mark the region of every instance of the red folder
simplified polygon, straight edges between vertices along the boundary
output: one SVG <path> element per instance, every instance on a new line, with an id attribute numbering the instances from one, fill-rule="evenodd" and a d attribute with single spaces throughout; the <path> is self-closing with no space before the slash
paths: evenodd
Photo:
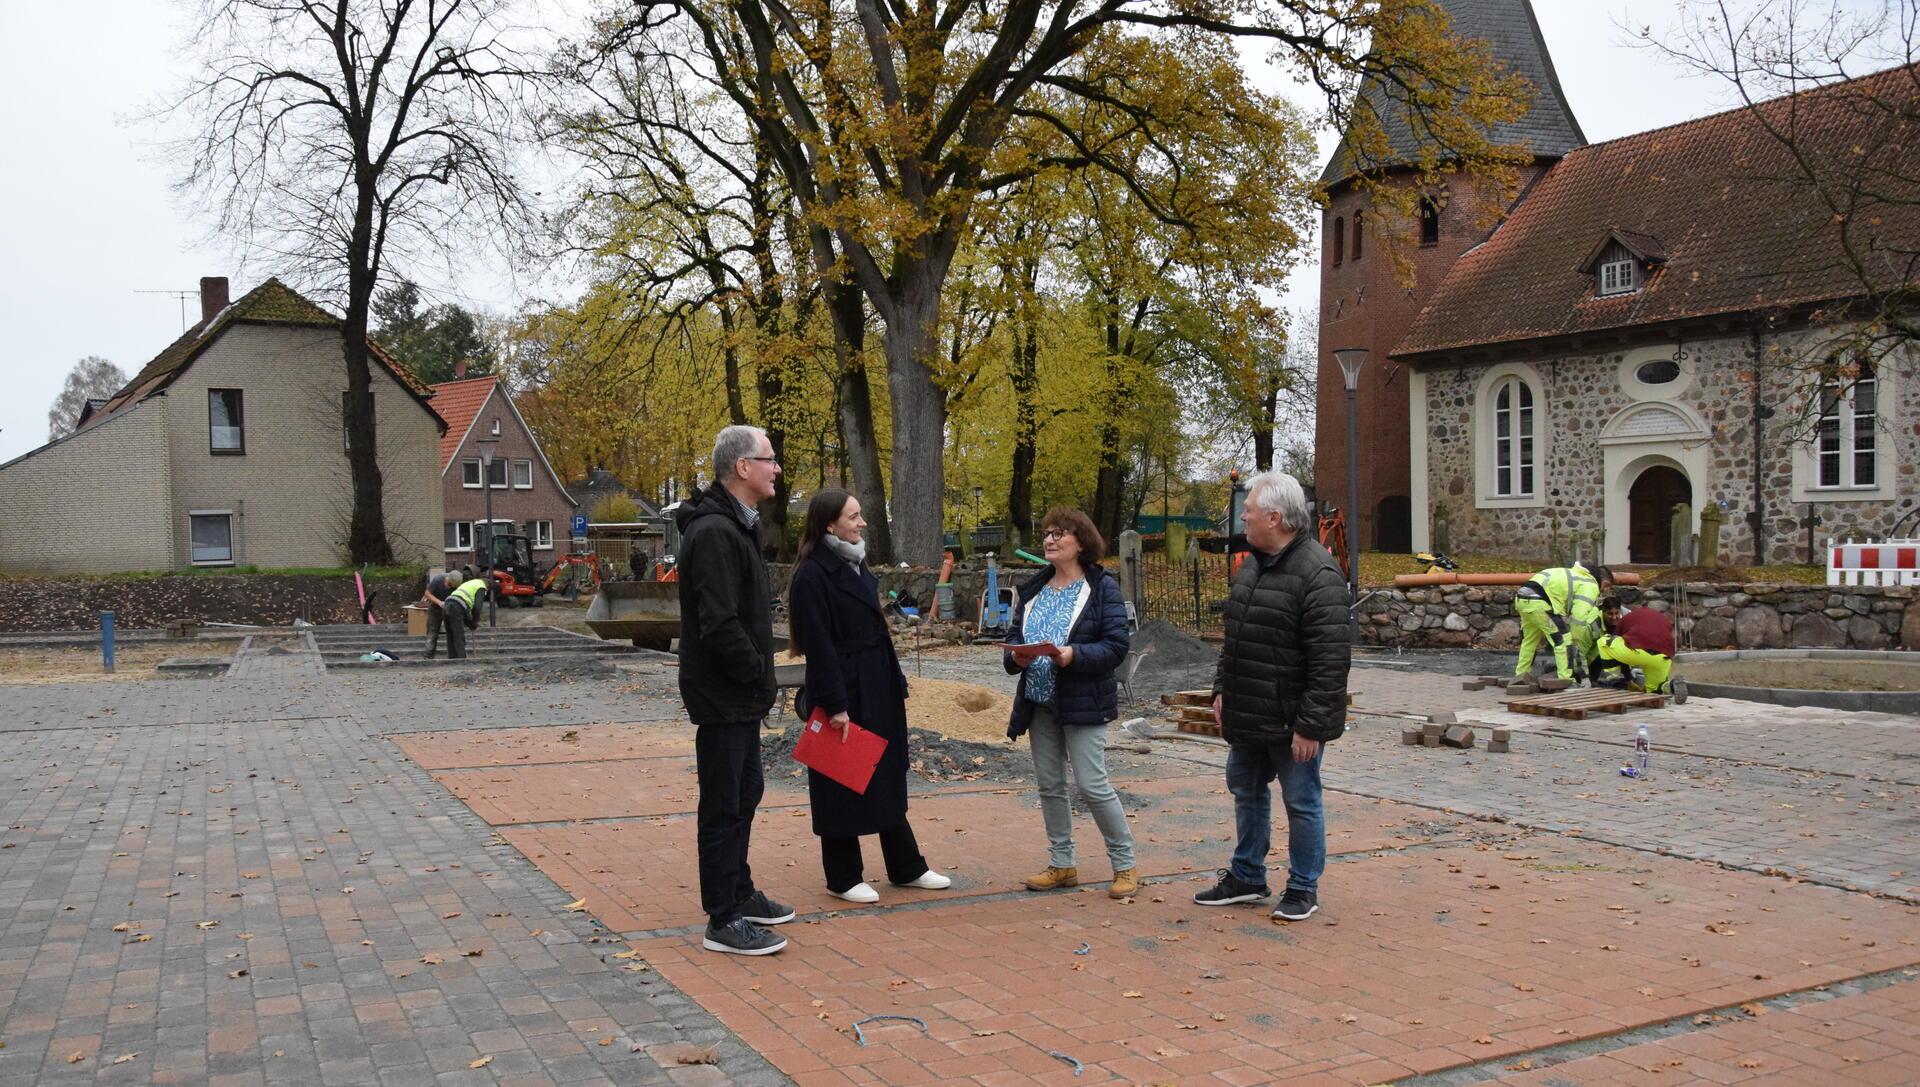
<path id="1" fill-rule="evenodd" d="M 794 750 L 794 756 L 798 762 L 859 794 L 865 793 L 887 745 L 886 739 L 851 722 L 846 725 L 844 741 L 838 730 L 829 727 L 829 717 L 824 710 L 816 708 L 803 727 L 802 735 Z"/>

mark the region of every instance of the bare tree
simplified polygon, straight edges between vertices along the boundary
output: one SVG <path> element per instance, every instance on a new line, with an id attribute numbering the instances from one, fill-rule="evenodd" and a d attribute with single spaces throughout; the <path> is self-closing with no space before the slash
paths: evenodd
<path id="1" fill-rule="evenodd" d="M 103 357 L 88 356 L 78 361 L 68 375 L 62 390 L 48 411 L 49 441 L 56 441 L 70 435 L 76 431 L 81 413 L 90 399 L 103 399 L 111 396 L 127 383 L 127 377 L 116 365 Z"/>
<path id="2" fill-rule="evenodd" d="M 1920 344 L 1920 155 L 1920 0 L 1860 4 L 1836 0 L 1684 0 L 1676 32 L 1662 41 L 1637 28 L 1648 46 L 1732 89 L 1748 121 L 1772 149 L 1739 169 L 1739 181 L 1782 197 L 1777 204 L 1805 221 L 1782 224 L 1800 231 L 1791 265 L 1777 269 L 1790 292 L 1810 282 L 1830 294 L 1760 318 L 1770 327 L 1808 316 L 1817 332 L 1792 347 L 1773 346 L 1771 362 L 1794 390 L 1788 429 L 1805 429 L 1819 417 L 1822 398 L 1842 393 L 1862 376 L 1901 359 L 1897 347 Z"/>
<path id="3" fill-rule="evenodd" d="M 340 301 L 353 502 L 347 554 L 353 563 L 391 561 L 377 451 L 367 337 L 370 302 L 386 268 L 491 243 L 509 245 L 531 216 L 512 162 L 516 127 L 532 77 L 511 40 L 510 0 L 202 0 L 199 72 L 161 114 L 191 131 L 172 146 L 183 171 L 179 185 L 212 215 L 217 233 L 271 260 L 286 274 Z"/>

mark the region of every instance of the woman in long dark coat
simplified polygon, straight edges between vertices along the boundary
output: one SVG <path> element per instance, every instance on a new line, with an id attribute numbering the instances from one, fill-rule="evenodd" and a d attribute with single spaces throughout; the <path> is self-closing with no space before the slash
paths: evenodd
<path id="1" fill-rule="evenodd" d="M 824 709 L 837 730 L 850 721 L 886 739 L 888 744 L 865 794 L 857 793 L 814 771 L 808 772 L 814 832 L 820 837 L 827 889 L 837 897 L 860 904 L 878 902 L 878 892 L 864 881 L 860 835 L 878 835 L 889 881 L 895 885 L 944 890 L 952 881 L 927 867 L 907 818 L 907 687 L 880 604 L 877 580 L 865 564 L 864 520 L 858 499 L 839 489 L 821 491 L 810 501 L 790 589 L 790 645 L 806 659 L 806 680 L 800 705 L 803 716 Z"/>

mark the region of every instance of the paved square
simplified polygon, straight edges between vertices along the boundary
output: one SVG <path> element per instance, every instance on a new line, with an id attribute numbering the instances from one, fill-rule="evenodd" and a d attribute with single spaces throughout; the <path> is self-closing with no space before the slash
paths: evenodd
<path id="1" fill-rule="evenodd" d="M 880 906 L 854 909 L 824 893 L 801 779 L 776 771 L 754 835 L 754 863 L 763 887 L 799 907 L 787 952 L 762 960 L 701 952 L 693 854 L 691 733 L 657 662 L 603 677 L 499 684 L 472 673 L 279 673 L 257 679 L 0 686 L 0 1083 L 358 1084 L 857 1083 L 1581 1084 L 1911 1084 L 1920 1070 L 1920 721 L 1704 700 L 1635 718 L 1520 722 L 1512 755 L 1400 747 L 1408 716 L 1450 709 L 1478 723 L 1507 722 L 1497 700 L 1447 677 L 1381 668 L 1355 672 L 1360 716 L 1327 760 L 1330 859 L 1321 912 L 1304 925 L 1274 925 L 1266 904 L 1210 910 L 1190 902 L 1232 847 L 1219 746 L 1171 739 L 1113 760 L 1148 882 L 1131 902 L 1107 899 L 1108 866 L 1090 820 L 1075 824 L 1085 888 L 1039 896 L 1016 887 L 1045 857 L 1031 784 L 915 781 L 911 813 L 929 860 L 956 878 L 944 893 L 882 887 Z M 1635 782 L 1616 774 L 1637 721 L 1654 730 L 1655 775 Z M 995 683 L 990 662 L 955 656 L 942 674 Z"/>

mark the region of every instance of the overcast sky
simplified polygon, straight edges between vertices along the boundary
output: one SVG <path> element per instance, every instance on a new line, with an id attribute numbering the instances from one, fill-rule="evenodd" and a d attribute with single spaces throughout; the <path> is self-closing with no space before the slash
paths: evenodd
<path id="1" fill-rule="evenodd" d="M 154 155 L 151 133 L 134 120 L 185 76 L 182 51 L 185 4 L 160 0 L 71 0 L 63 5 L 8 2 L 0 3 L 0 39 L 10 43 L 8 62 L 0 67 L 0 144 L 12 165 L 0 175 L 0 317 L 8 334 L 0 348 L 0 463 L 36 447 L 47 438 L 46 412 L 75 361 L 87 355 L 105 355 L 130 375 L 183 331 L 180 300 L 146 291 L 193 291 L 202 275 L 236 275 L 235 297 L 273 271 L 259 266 L 237 276 L 235 255 L 175 200 L 168 167 Z M 1604 140 L 1722 110 L 1731 104 L 1723 88 L 1691 78 L 1632 42 L 1615 24 L 1666 26 L 1673 0 L 1533 0 L 1570 105 L 1590 141 Z M 467 306 L 498 311 L 513 309 L 518 284 L 539 283 L 538 274 L 507 275 L 500 269 L 430 286 Z M 1289 303 L 1311 305 L 1317 294 L 1317 267 L 1300 271 Z M 187 300 L 187 320 L 197 320 L 197 301 Z"/>

